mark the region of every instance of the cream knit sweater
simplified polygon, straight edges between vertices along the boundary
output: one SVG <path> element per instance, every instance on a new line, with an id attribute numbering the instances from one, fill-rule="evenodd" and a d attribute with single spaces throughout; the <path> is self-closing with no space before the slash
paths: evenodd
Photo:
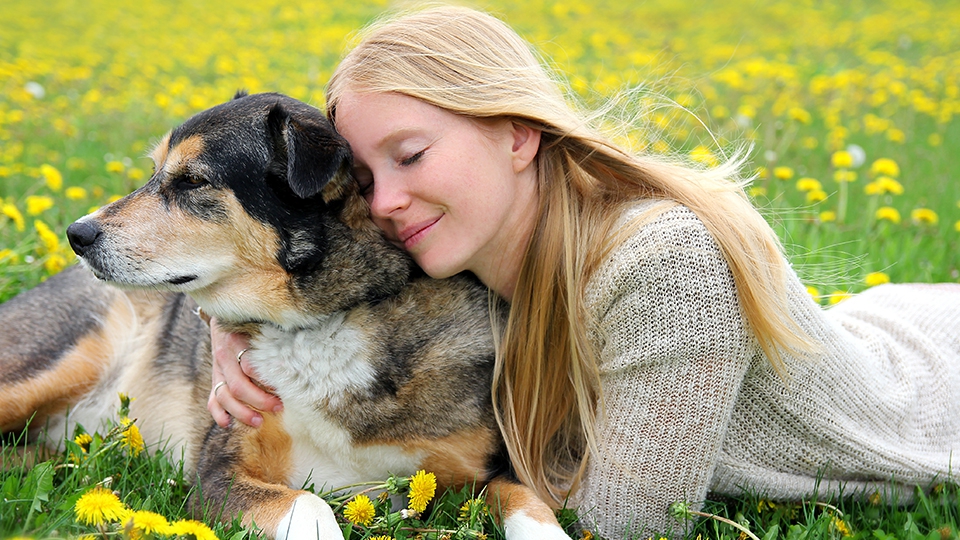
<path id="1" fill-rule="evenodd" d="M 820 494 L 884 492 L 898 485 L 908 497 L 914 486 L 928 486 L 960 467 L 960 284 L 877 286 L 826 310 L 815 304 L 792 271 L 789 286 L 793 317 L 826 351 L 814 359 L 785 358 L 789 375 L 786 380 L 775 373 L 746 326 L 729 268 L 703 223 L 687 208 L 675 207 L 654 218 L 617 249 L 588 284 L 587 301 L 597 325 L 592 330 L 601 365 L 605 410 L 599 424 L 599 454 L 590 461 L 585 483 L 574 499 L 586 525 L 612 540 L 684 528 L 668 516 L 668 506 L 675 501 L 703 502 L 708 493 L 738 495 L 745 491 L 776 499 L 795 499 Z M 648 201 L 633 208 L 626 220 L 655 206 Z"/>

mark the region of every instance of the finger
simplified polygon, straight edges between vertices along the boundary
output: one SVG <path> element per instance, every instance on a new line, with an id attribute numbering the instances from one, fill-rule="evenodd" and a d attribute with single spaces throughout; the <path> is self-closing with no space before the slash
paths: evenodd
<path id="1" fill-rule="evenodd" d="M 218 403 L 226 412 L 245 423 L 251 424 L 246 420 L 260 417 L 251 407 L 264 411 L 279 412 L 282 408 L 282 403 L 279 398 L 256 385 L 247 374 L 256 375 L 254 370 L 248 365 L 244 368 L 237 360 L 238 356 L 246 365 L 247 359 L 239 354 L 249 346 L 249 339 L 244 335 L 225 332 L 220 329 L 214 319 L 211 323 L 211 338 L 213 346 L 213 382 L 222 381 L 227 382 L 215 396 Z"/>
<path id="2" fill-rule="evenodd" d="M 262 415 L 234 397 L 230 392 L 229 385 L 223 385 L 215 392 L 211 392 L 211 398 L 218 403 L 219 407 L 223 409 L 225 414 L 243 423 L 253 427 L 259 427 L 263 421 Z"/>
<path id="3" fill-rule="evenodd" d="M 207 405 L 208 410 L 218 425 L 224 428 L 228 427 L 230 422 L 231 416 L 220 406 L 219 402 L 214 394 L 214 391 L 211 391 Z"/>

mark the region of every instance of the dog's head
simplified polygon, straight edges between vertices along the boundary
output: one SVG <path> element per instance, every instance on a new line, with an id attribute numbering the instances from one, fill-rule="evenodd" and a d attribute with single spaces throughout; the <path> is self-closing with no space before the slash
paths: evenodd
<path id="1" fill-rule="evenodd" d="M 135 192 L 76 221 L 66 231 L 73 249 L 99 278 L 127 287 L 154 288 L 187 292 L 210 313 L 231 320 L 266 320 L 284 324 L 299 324 L 317 304 L 316 292 L 306 289 L 324 285 L 321 273 L 333 265 L 330 252 L 349 250 L 345 237 L 372 233 L 366 206 L 350 176 L 351 156 L 347 142 L 336 133 L 321 111 L 280 94 L 237 95 L 233 100 L 197 114 L 165 136 L 151 154 L 156 168 L 149 182 Z"/>

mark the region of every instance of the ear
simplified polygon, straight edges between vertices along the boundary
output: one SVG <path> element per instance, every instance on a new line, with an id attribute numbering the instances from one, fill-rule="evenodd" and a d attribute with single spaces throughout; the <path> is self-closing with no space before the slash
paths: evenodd
<path id="1" fill-rule="evenodd" d="M 292 191 L 299 197 L 305 199 L 319 194 L 327 184 L 332 179 L 342 170 L 350 168 L 352 157 L 348 143 L 332 127 L 323 115 L 317 110 L 316 118 L 297 112 L 292 113 L 278 102 L 268 112 L 267 127 L 273 141 L 274 159 L 279 165 L 286 164 L 286 178 Z"/>
<path id="2" fill-rule="evenodd" d="M 512 158 L 514 171 L 519 173 L 528 167 L 536 156 L 539 149 L 541 137 L 541 130 L 514 121 L 510 123 L 510 128 L 513 139 L 512 150 Z"/>

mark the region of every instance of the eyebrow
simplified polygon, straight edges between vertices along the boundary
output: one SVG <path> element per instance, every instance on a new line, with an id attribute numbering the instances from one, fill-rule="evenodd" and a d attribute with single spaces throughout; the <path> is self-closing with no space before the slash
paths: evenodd
<path id="1" fill-rule="evenodd" d="M 384 137 L 378 141 L 376 143 L 373 147 L 375 149 L 380 150 L 391 144 L 395 144 L 397 140 L 413 135 L 418 135 L 424 132 L 424 128 L 414 127 L 401 127 L 389 133 Z"/>

